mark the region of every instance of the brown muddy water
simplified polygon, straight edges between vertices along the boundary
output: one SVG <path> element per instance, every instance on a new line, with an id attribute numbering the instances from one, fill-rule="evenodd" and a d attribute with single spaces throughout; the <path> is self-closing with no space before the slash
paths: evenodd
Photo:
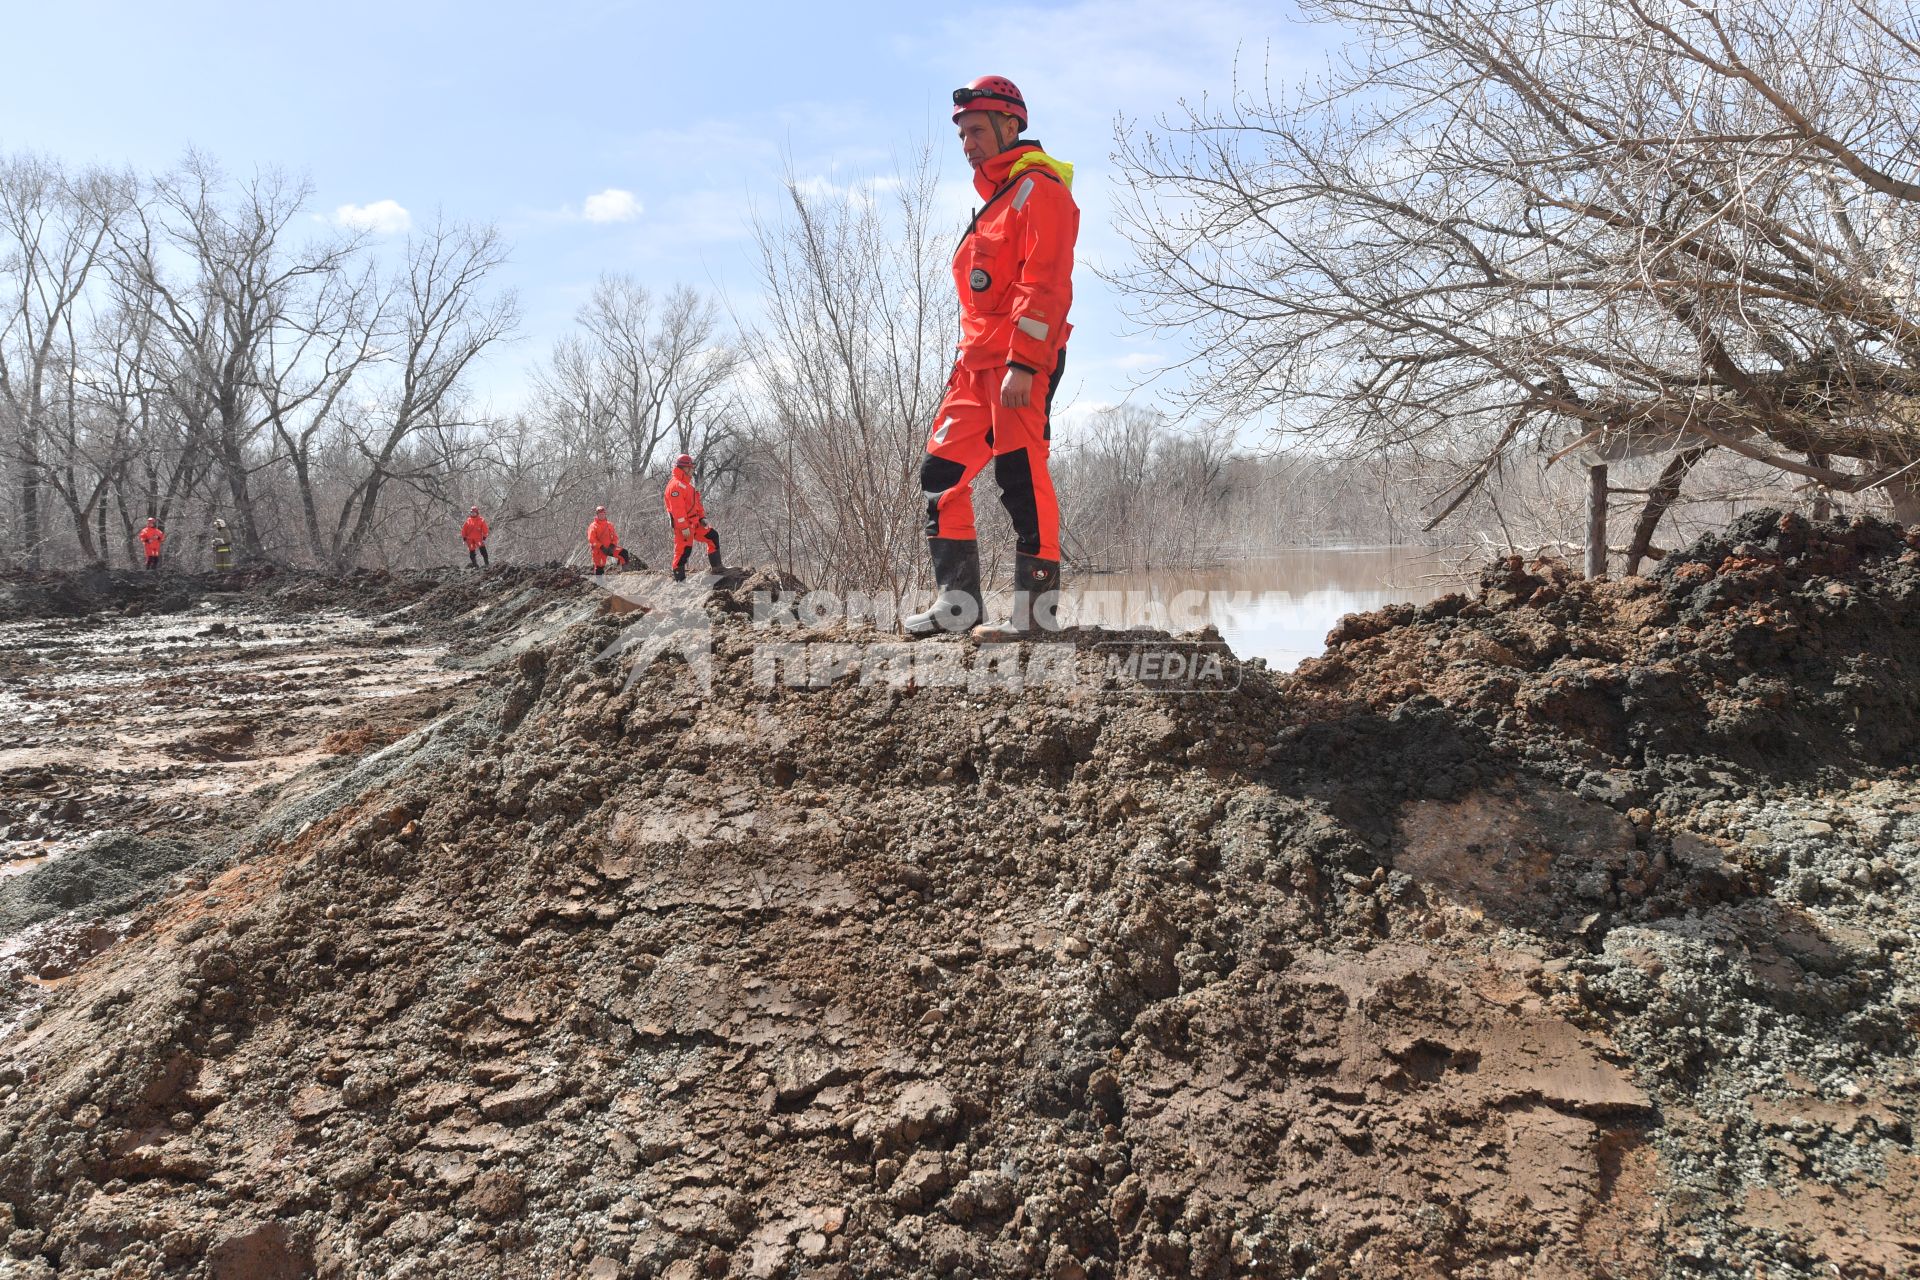
<path id="1" fill-rule="evenodd" d="M 1164 627 L 1180 632 L 1213 624 L 1237 655 L 1263 658 L 1276 669 L 1290 669 L 1324 651 L 1326 634 L 1342 616 L 1403 602 L 1424 603 L 1463 586 L 1446 552 L 1426 547 L 1296 548 L 1212 569 L 1148 571 L 1089 575 L 1069 585 L 1084 620 Z"/>

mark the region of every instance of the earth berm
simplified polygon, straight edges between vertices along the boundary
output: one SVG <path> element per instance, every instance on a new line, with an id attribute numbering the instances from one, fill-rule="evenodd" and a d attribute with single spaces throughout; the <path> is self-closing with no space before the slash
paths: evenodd
<path id="1" fill-rule="evenodd" d="M 1113 634 L 1070 633 L 1071 680 L 904 686 L 849 674 L 796 687 L 767 677 L 764 645 L 884 642 L 853 629 L 772 633 L 751 623 L 754 595 L 794 587 L 762 575 L 710 596 L 711 670 L 655 646 L 672 587 L 649 610 L 601 611 L 507 658 L 371 765 L 266 814 L 69 978 L 0 1049 L 4 1276 L 445 1277 L 1893 1277 L 1919 1272 L 1920 792 L 1910 774 L 1920 736 L 1920 552 L 1892 525 L 1819 525 L 1769 512 L 1667 559 L 1647 581 L 1583 583 L 1555 564 L 1496 564 L 1477 595 L 1346 619 L 1326 656 L 1287 676 L 1222 654 L 1232 693 L 1150 691 L 1111 666 Z M 937 640 L 980 676 L 984 651 Z"/>

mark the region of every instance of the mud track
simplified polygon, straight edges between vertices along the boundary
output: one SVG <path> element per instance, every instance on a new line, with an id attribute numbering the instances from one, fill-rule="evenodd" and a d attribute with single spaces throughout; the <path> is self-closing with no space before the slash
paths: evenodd
<path id="1" fill-rule="evenodd" d="M 0 958 L 26 957 L 32 974 L 13 966 L 0 993 L 0 1026 L 23 995 L 22 981 L 57 981 L 115 936 L 111 922 L 67 922 L 29 934 L 27 925 L 76 910 L 116 917 L 156 880 L 217 855 L 264 815 L 315 791 L 346 767 L 398 740 L 448 709 L 459 687 L 498 656 L 487 643 L 540 625 L 549 610 L 589 599 L 575 577 L 539 571 L 513 571 L 488 576 L 360 574 L 343 580 L 284 573 L 241 575 L 21 575 L 0 579 Z"/>
<path id="2" fill-rule="evenodd" d="M 863 683 L 857 666 L 811 684 L 768 683 L 750 582 L 707 599 L 650 587 L 647 609 L 595 614 L 498 662 L 409 737 L 261 818 L 182 890 L 142 908 L 1 1047 L 0 1194 L 13 1208 L 7 1247 L 21 1276 L 1381 1276 L 1881 1276 L 1920 1269 L 1914 1034 L 1920 1027 L 1920 799 L 1911 780 L 1918 554 L 1889 526 L 1811 527 L 1772 516 L 1669 560 L 1651 583 L 1581 584 L 1554 566 L 1499 565 L 1477 595 L 1347 620 L 1328 656 L 1288 678 L 1230 659 L 1233 694 L 1179 695 L 1131 685 L 1084 634 L 1063 657 L 1078 678 L 1021 689 Z M 842 631 L 779 636 L 802 645 L 871 641 Z M 691 619 L 711 665 L 678 656 Z"/>

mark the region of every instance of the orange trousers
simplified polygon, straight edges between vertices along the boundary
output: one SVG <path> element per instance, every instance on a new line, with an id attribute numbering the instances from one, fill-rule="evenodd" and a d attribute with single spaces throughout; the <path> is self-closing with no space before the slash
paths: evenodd
<path id="1" fill-rule="evenodd" d="M 938 412 L 920 475 L 928 506 L 927 537 L 975 541 L 977 535 L 972 497 L 972 483 L 990 460 L 1016 535 L 1017 550 L 1026 555 L 1059 561 L 1059 506 L 1047 464 L 1050 442 L 1050 408 L 1065 362 L 1062 350 L 1050 378 L 1036 377 L 1033 396 L 1027 407 L 1010 408 L 1000 404 L 1000 390 L 1007 373 L 1006 366 L 972 369 L 957 366 Z"/>

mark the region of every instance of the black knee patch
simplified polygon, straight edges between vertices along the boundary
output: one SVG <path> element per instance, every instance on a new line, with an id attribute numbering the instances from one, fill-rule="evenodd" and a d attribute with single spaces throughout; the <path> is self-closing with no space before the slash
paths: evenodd
<path id="1" fill-rule="evenodd" d="M 921 486 L 927 502 L 927 537 L 939 536 L 938 521 L 938 503 L 941 496 L 961 482 L 966 473 L 963 465 L 955 461 L 930 454 L 923 459 L 920 477 Z"/>
<path id="2" fill-rule="evenodd" d="M 996 480 L 1001 491 L 1001 501 L 1013 524 L 1018 552 L 1037 557 L 1040 549 L 1039 517 L 1034 489 L 1032 468 L 1028 453 L 1025 448 L 995 457 L 994 463 Z"/>
<path id="3" fill-rule="evenodd" d="M 709 528 L 706 535 L 706 540 L 709 545 L 709 550 L 710 554 L 718 554 L 720 550 L 720 541 L 716 530 Z"/>

